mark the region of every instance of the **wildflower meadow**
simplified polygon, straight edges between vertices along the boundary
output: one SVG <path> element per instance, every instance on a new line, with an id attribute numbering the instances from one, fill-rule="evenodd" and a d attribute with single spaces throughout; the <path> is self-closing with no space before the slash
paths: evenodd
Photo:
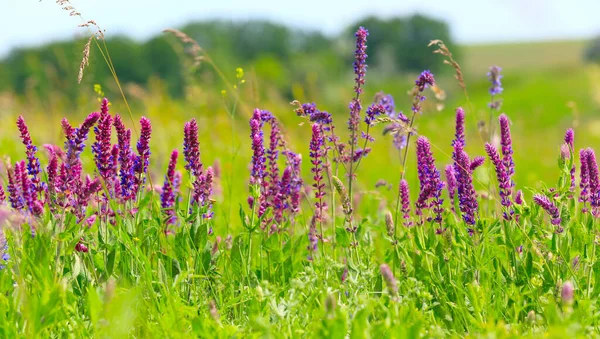
<path id="1" fill-rule="evenodd" d="M 257 337 L 328 338 L 557 337 L 596 337 L 600 331 L 600 280 L 599 255 L 600 175 L 594 149 L 579 142 L 572 128 L 539 143 L 557 139 L 551 161 L 557 165 L 554 179 L 533 187 L 520 182 L 518 173 L 535 173 L 539 168 L 521 165 L 517 159 L 528 157 L 513 140 L 519 140 L 511 111 L 504 111 L 503 69 L 493 65 L 486 74 L 488 99 L 483 120 L 477 117 L 460 67 L 443 41 L 432 41 L 432 48 L 456 75 L 451 85 L 465 98 L 463 107 L 444 107 L 444 114 L 451 115 L 453 133 L 423 132 L 418 125 L 429 118 L 430 105 L 439 101 L 440 88 L 433 73 L 424 69 L 408 87 L 408 99 L 381 92 L 366 96 L 369 80 L 367 47 L 370 38 L 368 29 L 360 26 L 354 33 L 353 87 L 348 82 L 344 112 L 328 113 L 327 103 L 295 101 L 279 110 L 237 105 L 239 92 L 247 76 L 238 68 L 234 84 L 221 92 L 227 112 L 218 133 L 210 130 L 217 127 L 194 113 L 185 124 L 168 121 L 173 108 L 165 105 L 149 116 L 118 97 L 112 103 L 98 87 L 97 112 L 83 112 L 63 118 L 51 113 L 60 142 L 46 144 L 35 132 L 46 128 L 25 114 L 11 122 L 16 152 L 3 160 L 0 190 L 0 338 L 62 338 L 107 337 L 122 338 Z M 180 31 L 169 30 L 194 53 L 203 52 L 196 43 Z M 79 73 L 82 79 L 91 44 L 102 39 L 95 33 L 89 40 Z M 395 181 L 378 180 L 373 169 L 388 173 Z M 217 67 L 219 61 L 197 56 L 194 60 Z M 387 190 L 392 199 L 382 199 L 376 189 Z"/>

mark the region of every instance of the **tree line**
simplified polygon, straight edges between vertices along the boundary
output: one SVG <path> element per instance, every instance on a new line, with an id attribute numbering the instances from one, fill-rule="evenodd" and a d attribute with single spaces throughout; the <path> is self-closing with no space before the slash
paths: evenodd
<path id="1" fill-rule="evenodd" d="M 180 29 L 199 43 L 223 69 L 233 69 L 237 67 L 250 67 L 260 80 L 285 92 L 290 83 L 304 83 L 309 73 L 319 74 L 319 81 L 328 81 L 350 74 L 353 52 L 353 33 L 361 24 L 371 32 L 368 42 L 369 67 L 383 70 L 382 74 L 396 74 L 400 72 L 418 72 L 424 69 L 440 70 L 441 63 L 426 45 L 431 39 L 442 39 L 460 58 L 460 52 L 453 42 L 448 25 L 444 22 L 421 15 L 386 19 L 368 17 L 353 23 L 336 36 L 329 36 L 317 31 L 293 29 L 284 25 L 266 21 L 253 21 L 237 22 L 214 20 L 190 23 Z M 68 95 L 77 93 L 76 79 L 86 38 L 54 42 L 39 47 L 14 49 L 0 64 L 0 91 L 12 91 L 19 94 L 35 93 L 41 95 L 47 95 L 57 91 Z M 112 62 L 121 82 L 146 86 L 154 77 L 162 80 L 171 96 L 182 96 L 189 79 L 189 68 L 181 61 L 185 57 L 185 50 L 173 37 L 161 34 L 142 43 L 125 36 L 108 37 L 106 41 Z M 112 76 L 101 54 L 94 47 L 84 81 L 90 83 L 108 83 L 112 81 Z M 212 71 L 205 66 L 195 71 L 208 74 Z"/>

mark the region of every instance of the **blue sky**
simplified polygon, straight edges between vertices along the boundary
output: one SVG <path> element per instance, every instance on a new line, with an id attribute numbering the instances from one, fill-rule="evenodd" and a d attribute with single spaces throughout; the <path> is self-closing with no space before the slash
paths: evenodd
<path id="1" fill-rule="evenodd" d="M 189 21 L 206 18 L 221 18 L 233 20 L 268 19 L 300 28 L 321 30 L 328 34 L 335 34 L 349 23 L 366 15 L 378 15 L 384 17 L 422 13 L 445 20 L 450 24 L 454 38 L 460 42 L 477 43 L 504 41 L 523 41 L 590 37 L 600 34 L 600 0 L 414 0 L 376 1 L 354 0 L 338 1 L 316 0 L 287 1 L 282 0 L 71 0 L 86 19 L 93 19 L 110 34 L 126 33 L 138 39 L 145 39 L 168 27 L 178 26 Z M 60 9 L 54 0 L 2 0 L 3 5 L 0 14 L 0 57 L 16 46 L 40 44 L 52 40 L 69 38 L 84 33 L 76 27 L 80 22 Z"/>

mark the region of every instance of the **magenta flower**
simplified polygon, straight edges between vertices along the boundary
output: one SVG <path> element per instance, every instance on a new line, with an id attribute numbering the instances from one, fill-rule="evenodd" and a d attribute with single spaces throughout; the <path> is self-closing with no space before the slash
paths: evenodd
<path id="1" fill-rule="evenodd" d="M 289 206 L 288 200 L 290 196 L 291 192 L 292 169 L 288 166 L 284 171 L 281 177 L 279 188 L 279 190 L 273 201 L 274 213 L 274 219 L 277 224 L 281 224 L 283 220 L 283 213 Z"/>

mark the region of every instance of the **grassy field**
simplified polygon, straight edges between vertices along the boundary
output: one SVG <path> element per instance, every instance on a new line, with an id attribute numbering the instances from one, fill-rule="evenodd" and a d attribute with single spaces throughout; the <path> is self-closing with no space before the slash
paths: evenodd
<path id="1" fill-rule="evenodd" d="M 565 337 L 597 335 L 600 324 L 598 313 L 597 220 L 577 198 L 583 193 L 570 191 L 569 169 L 575 164 L 579 169 L 578 150 L 600 142 L 599 97 L 600 70 L 581 61 L 582 41 L 569 42 L 465 46 L 463 67 L 466 77 L 468 98 L 450 75 L 436 78 L 448 98 L 439 101 L 428 88 L 422 111 L 414 122 L 419 136 L 428 136 L 437 168 L 443 172 L 445 166 L 456 163 L 455 107 L 465 107 L 466 152 L 471 156 L 486 156 L 486 162 L 472 173 L 479 206 L 475 223 L 468 223 L 463 203 L 452 204 L 445 188 L 439 222 L 434 205 L 424 208 L 425 218 L 416 213 L 414 204 L 424 183 L 417 170 L 415 136 L 409 146 L 406 175 L 411 204 L 407 219 L 395 216 L 403 153 L 392 147 L 391 135 L 382 135 L 383 125 L 369 130 L 375 139 L 370 155 L 361 160 L 353 190 L 340 162 L 331 169 L 345 187 L 336 189 L 326 181 L 324 191 L 329 210 L 321 219 L 314 217 L 317 210 L 312 183 L 317 171 L 328 171 L 310 156 L 317 143 L 312 124 L 297 116 L 285 95 L 261 86 L 260 80 L 231 69 L 224 72 L 236 89 L 198 80 L 183 100 L 170 99 L 159 81 L 144 89 L 126 85 L 132 115 L 121 98 L 111 98 L 110 112 L 100 114 L 100 122 L 119 113 L 131 132 L 132 154 L 136 154 L 142 115 L 152 121 L 149 170 L 138 194 L 129 200 L 116 193 L 117 170 L 108 176 L 101 175 L 96 154 L 89 151 L 99 134 L 91 130 L 81 160 L 85 173 L 101 179 L 102 187 L 91 196 L 84 219 L 76 216 L 74 205 L 59 203 L 81 194 L 75 187 L 39 195 L 45 210 L 35 213 L 35 204 L 12 211 L 5 205 L 0 211 L 7 248 L 0 237 L 0 252 L 9 254 L 0 272 L 0 337 L 310 337 L 336 338 L 401 337 Z M 23 115 L 44 168 L 51 158 L 42 145 L 52 143 L 62 148 L 66 137 L 59 120 L 65 115 L 77 127 L 91 111 L 99 111 L 101 95 L 85 87 L 74 105 L 59 93 L 45 98 L 0 94 L 0 146 L 6 159 L 1 174 L 5 187 L 17 161 L 26 158 L 15 120 Z M 261 220 L 257 202 L 269 192 L 248 184 L 254 152 L 249 121 L 256 107 L 271 111 L 280 125 L 287 148 L 302 155 L 302 203 L 298 213 L 285 206 L 281 223 L 271 219 L 276 202 Z M 486 154 L 477 122 L 493 120 L 498 133 L 498 115 L 503 111 L 509 116 L 515 167 L 513 192 L 524 190 L 524 204 L 511 194 L 509 206 L 500 204 L 496 173 Z M 295 99 L 316 104 L 330 112 L 342 142 L 347 140 L 348 105 L 354 94 L 350 75 L 347 82 L 335 78 L 325 92 L 289 84 Z M 368 73 L 362 102 L 365 109 L 380 89 L 395 96 L 396 108 L 410 115 L 415 76 L 378 81 L 376 72 Z M 180 193 L 174 197 L 176 205 L 162 206 L 160 195 L 172 150 L 180 151 L 176 169 L 183 173 Z M 184 122 L 197 119 L 202 175 L 191 175 L 184 143 Z M 490 64 L 503 65 L 502 110 L 490 113 L 487 71 Z M 210 203 L 215 217 L 207 219 L 209 200 L 191 200 L 211 165 L 215 172 Z M 575 147 L 560 161 L 560 150 L 567 127 L 575 130 Z M 270 122 L 263 121 L 265 147 L 269 147 Z M 27 202 L 26 183 L 14 192 Z M 282 154 L 278 165 L 281 173 L 288 166 Z M 178 222 L 169 225 L 169 211 L 174 211 Z M 38 177 L 50 184 L 46 168 Z M 116 144 L 118 138 L 115 132 L 105 143 Z M 492 199 L 482 194 L 492 188 Z M 426 200 L 433 204 L 437 199 L 429 195 Z"/>

